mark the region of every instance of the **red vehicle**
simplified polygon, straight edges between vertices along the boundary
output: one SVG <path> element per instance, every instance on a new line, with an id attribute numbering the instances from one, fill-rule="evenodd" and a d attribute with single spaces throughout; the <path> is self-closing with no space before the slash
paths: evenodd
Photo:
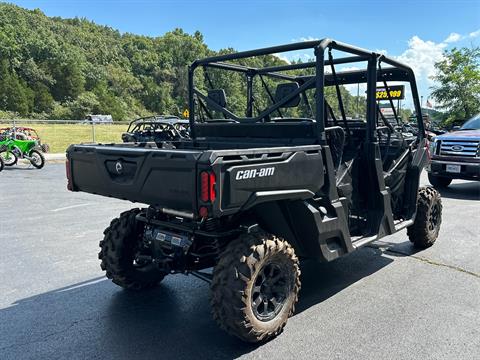
<path id="1" fill-rule="evenodd" d="M 12 127 L 0 128 L 0 141 L 10 134 L 15 133 L 15 139 L 20 140 L 37 140 L 39 145 L 44 153 L 49 152 L 49 144 L 42 144 L 39 136 L 36 130 L 32 128 L 26 127 Z"/>

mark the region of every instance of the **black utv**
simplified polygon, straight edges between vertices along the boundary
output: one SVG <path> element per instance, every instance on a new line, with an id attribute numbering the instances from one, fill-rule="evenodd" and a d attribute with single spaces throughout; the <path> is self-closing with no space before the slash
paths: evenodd
<path id="1" fill-rule="evenodd" d="M 228 332 L 248 342 L 267 341 L 280 333 L 294 311 L 300 288 L 299 260 L 308 259 L 329 262 L 383 237 L 405 229 L 414 245 L 423 249 L 435 243 L 440 228 L 442 207 L 439 194 L 432 188 L 419 188 L 419 178 L 428 158 L 428 148 L 413 70 L 407 66 L 383 55 L 326 39 L 216 56 L 195 61 L 189 68 L 189 106 L 190 138 L 158 143 L 107 145 L 72 145 L 67 152 L 68 189 L 149 204 L 148 208 L 136 208 L 119 215 L 105 231 L 100 246 L 101 267 L 113 282 L 126 289 L 139 290 L 153 287 L 169 274 L 192 274 L 211 283 L 211 303 L 214 319 Z M 390 82 L 401 82 L 410 86 L 419 130 L 415 138 L 409 141 L 381 113 L 375 96 L 377 85 L 388 90 Z M 245 64 L 262 64 L 274 54 L 308 49 L 313 51 L 313 61 L 262 67 L 249 66 Z M 366 96 L 358 97 L 353 117 L 344 100 L 348 86 L 366 88 Z M 232 88 L 231 78 L 240 79 L 245 86 L 242 96 L 227 98 Z M 399 121 L 392 99 L 387 97 L 395 118 Z M 361 70 L 341 71 L 348 64 Z"/>
<path id="2" fill-rule="evenodd" d="M 154 142 L 171 141 L 189 137 L 189 121 L 181 119 L 175 116 L 169 115 L 156 115 L 152 116 L 140 118 L 130 122 L 126 132 L 122 134 L 122 142 Z"/>

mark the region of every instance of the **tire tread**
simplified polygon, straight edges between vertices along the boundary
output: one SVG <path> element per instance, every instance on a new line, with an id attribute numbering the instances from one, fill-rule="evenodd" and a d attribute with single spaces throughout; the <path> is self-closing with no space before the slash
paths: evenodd
<path id="1" fill-rule="evenodd" d="M 414 224 L 407 228 L 407 234 L 410 240 L 414 245 L 415 247 L 422 248 L 427 248 L 433 245 L 437 238 L 441 223 L 442 204 L 439 192 L 432 187 L 423 187 L 419 189 L 417 203 L 417 211 Z M 439 203 L 440 216 L 437 231 L 434 233 L 430 232 L 428 228 L 430 210 L 435 202 Z"/>
<path id="2" fill-rule="evenodd" d="M 106 272 L 106 277 L 112 280 L 112 282 L 126 289 L 133 290 L 139 290 L 151 288 L 157 285 L 163 279 L 164 275 L 159 277 L 153 281 L 142 278 L 133 274 L 131 266 L 127 261 L 126 254 L 133 248 L 135 237 L 135 218 L 141 209 L 135 208 L 121 213 L 119 217 L 112 220 L 109 227 L 104 230 L 104 239 L 99 242 L 100 250 L 98 257 L 101 261 L 100 268 Z"/>
<path id="3" fill-rule="evenodd" d="M 282 332 L 288 319 L 294 312 L 301 284 L 300 279 L 299 261 L 289 243 L 278 238 L 264 233 L 257 233 L 253 234 L 243 234 L 237 239 L 229 243 L 222 254 L 215 268 L 211 288 L 212 292 L 211 303 L 213 317 L 220 327 L 228 333 L 238 337 L 245 341 L 252 342 L 266 341 L 276 336 Z M 245 290 L 250 282 L 254 281 L 256 273 L 263 260 L 274 254 L 282 254 L 292 262 L 295 273 L 295 282 L 293 290 L 294 298 L 292 305 L 288 313 L 279 326 L 273 329 L 255 327 L 247 310 L 250 300 Z"/>

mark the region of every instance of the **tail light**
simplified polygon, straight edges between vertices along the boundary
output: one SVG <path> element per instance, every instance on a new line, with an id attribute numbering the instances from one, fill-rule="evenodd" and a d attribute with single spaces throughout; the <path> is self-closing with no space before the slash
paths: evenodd
<path id="1" fill-rule="evenodd" d="M 215 186 L 216 182 L 216 178 L 214 173 L 209 171 L 202 171 L 200 174 L 200 197 L 203 202 L 214 202 L 216 198 Z"/>
<path id="2" fill-rule="evenodd" d="M 73 186 L 72 181 L 71 170 L 70 161 L 67 157 L 66 163 L 65 161 L 66 167 L 67 187 L 67 188 L 69 191 L 73 191 Z"/>
<path id="3" fill-rule="evenodd" d="M 204 203 L 213 203 L 216 198 L 216 189 L 215 191 L 216 180 L 215 173 L 210 171 L 202 171 L 200 174 L 200 200 Z M 199 210 L 199 214 L 201 218 L 208 218 L 208 207 L 204 206 L 200 206 Z"/>
<path id="4" fill-rule="evenodd" d="M 215 190 L 216 180 L 215 174 L 212 172 L 210 172 L 209 175 L 209 198 L 211 202 L 214 202 L 216 198 L 216 194 Z"/>

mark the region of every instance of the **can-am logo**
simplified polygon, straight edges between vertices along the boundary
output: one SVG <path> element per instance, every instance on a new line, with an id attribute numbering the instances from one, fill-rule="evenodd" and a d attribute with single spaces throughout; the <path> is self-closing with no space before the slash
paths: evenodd
<path id="1" fill-rule="evenodd" d="M 269 167 L 265 168 L 255 169 L 243 170 L 239 170 L 236 175 L 235 179 L 237 180 L 250 179 L 258 177 L 262 177 L 271 176 L 274 174 L 275 168 L 273 167 Z"/>

